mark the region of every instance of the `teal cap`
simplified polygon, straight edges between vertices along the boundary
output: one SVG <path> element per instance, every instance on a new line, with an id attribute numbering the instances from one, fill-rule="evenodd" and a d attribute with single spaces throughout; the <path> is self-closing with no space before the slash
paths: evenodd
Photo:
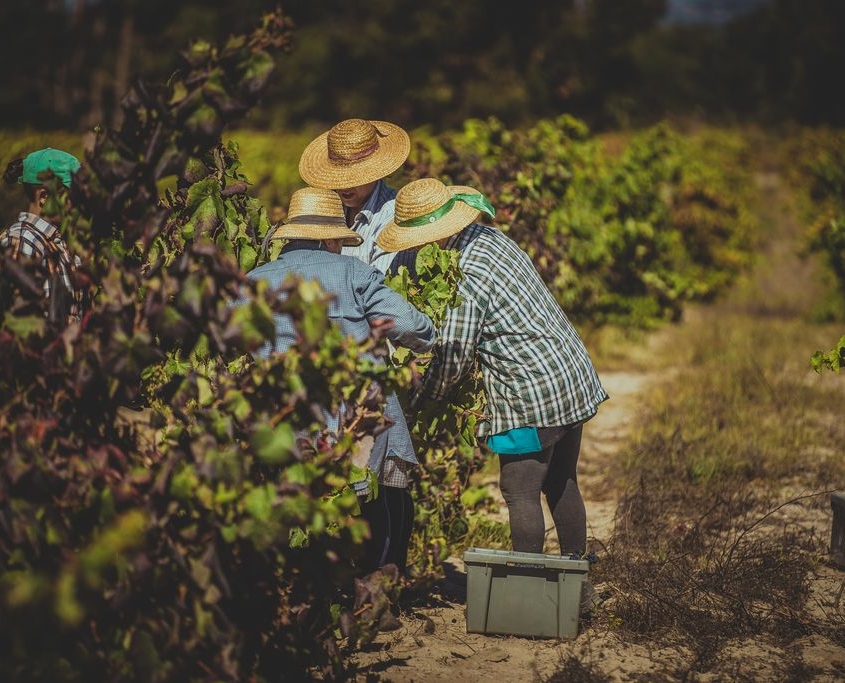
<path id="1" fill-rule="evenodd" d="M 24 158 L 23 165 L 23 172 L 19 182 L 31 184 L 41 184 L 40 175 L 51 170 L 63 183 L 68 188 L 71 183 L 71 177 L 80 167 L 80 162 L 76 157 L 66 152 L 51 148 L 45 148 L 31 153 Z"/>

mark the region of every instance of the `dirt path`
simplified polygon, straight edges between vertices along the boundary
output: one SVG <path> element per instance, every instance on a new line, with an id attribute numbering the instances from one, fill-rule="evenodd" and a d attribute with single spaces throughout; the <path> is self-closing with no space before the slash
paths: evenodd
<path id="1" fill-rule="evenodd" d="M 618 493 L 607 481 L 607 469 L 619 456 L 628 440 L 630 430 L 635 422 L 639 405 L 647 387 L 659 377 L 659 373 L 642 371 L 616 371 L 601 373 L 602 382 L 611 397 L 600 409 L 598 414 L 586 426 L 578 476 L 587 509 L 588 538 L 593 546 L 605 546 L 611 536 L 618 500 Z"/>
<path id="2" fill-rule="evenodd" d="M 548 680 L 574 660 L 610 656 L 603 654 L 618 651 L 616 647 L 604 642 L 608 635 L 582 633 L 575 641 L 566 641 L 472 634 L 466 632 L 465 608 L 466 596 L 464 565 L 459 558 L 452 558 L 449 579 L 441 585 L 433 605 L 412 608 L 403 615 L 401 629 L 379 635 L 375 642 L 354 658 L 360 672 L 355 680 L 378 680 L 396 682 L 461 681 L 525 681 Z M 579 472 L 579 481 L 587 507 L 589 546 L 600 550 L 610 540 L 619 493 L 607 484 L 606 470 L 627 442 L 644 389 L 661 374 L 653 371 L 633 370 L 602 372 L 602 381 L 611 397 L 585 428 Z M 616 664 L 609 662 L 611 669 L 624 667 L 627 671 L 648 665 L 650 654 L 632 650 Z M 548 549 L 554 536 L 551 520 L 547 515 Z M 649 347 L 660 342 L 653 340 Z"/>
<path id="3" fill-rule="evenodd" d="M 667 680 L 665 671 L 690 671 L 692 656 L 678 648 L 663 649 L 620 641 L 612 632 L 584 626 L 576 639 L 566 641 L 472 634 L 466 632 L 465 610 L 466 592 L 462 561 L 453 557 L 451 572 L 426 605 L 412 607 L 403 614 L 401 629 L 380 635 L 371 646 L 355 655 L 356 680 L 401 682 L 456 681 L 480 682 L 605 680 L 610 681 Z M 610 540 L 620 493 L 606 474 L 617 460 L 623 456 L 649 388 L 669 375 L 678 357 L 676 346 L 693 324 L 705 324 L 714 311 L 689 311 L 683 324 L 668 327 L 648 338 L 635 352 L 642 362 L 634 362 L 629 369 L 598 370 L 611 397 L 585 428 L 578 479 L 587 505 L 589 546 L 601 550 Z M 771 226 L 771 240 L 754 274 L 719 306 L 741 315 L 768 315 L 775 310 L 781 315 L 806 307 L 810 274 L 805 263 L 798 260 L 794 243 L 795 227 L 791 223 L 792 210 L 775 174 L 758 175 L 758 187 L 763 196 L 761 220 L 777 223 Z M 777 671 L 785 654 L 752 639 L 737 645 L 735 651 L 726 646 L 721 669 L 694 679 L 702 681 L 735 680 L 788 680 L 787 671 Z M 845 680 L 845 651 L 820 638 L 809 637 L 799 648 L 798 658 L 825 673 L 813 681 Z M 823 591 L 836 587 L 837 576 L 828 574 Z"/>

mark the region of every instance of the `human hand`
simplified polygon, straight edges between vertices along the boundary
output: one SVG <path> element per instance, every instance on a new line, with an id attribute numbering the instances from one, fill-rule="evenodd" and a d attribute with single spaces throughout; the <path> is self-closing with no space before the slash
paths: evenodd
<path id="1" fill-rule="evenodd" d="M 388 332 L 394 328 L 395 324 L 392 319 L 379 319 L 370 321 L 371 336 L 377 341 L 385 337 Z"/>

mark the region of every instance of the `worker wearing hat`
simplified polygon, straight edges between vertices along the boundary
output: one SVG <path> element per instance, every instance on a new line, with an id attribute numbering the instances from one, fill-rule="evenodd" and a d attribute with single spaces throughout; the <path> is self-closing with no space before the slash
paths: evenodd
<path id="1" fill-rule="evenodd" d="M 399 169 L 407 159 L 410 151 L 410 138 L 402 128 L 390 122 L 358 119 L 348 119 L 340 122 L 310 142 L 301 155 L 298 169 L 302 178 L 310 186 L 335 190 L 343 201 L 346 224 L 361 236 L 362 242 L 357 246 L 344 248 L 343 253 L 360 259 L 384 272 L 389 270 L 394 255 L 386 253 L 377 246 L 376 237 L 393 216 L 396 191 L 385 183 L 385 179 Z"/>
<path id="2" fill-rule="evenodd" d="M 423 178 L 407 184 L 397 192 L 394 218 L 378 236 L 378 245 L 387 252 L 418 248 L 430 242 L 459 252 L 459 264 L 464 277 L 458 285 L 462 303 L 448 312 L 415 405 L 422 400 L 441 401 L 468 375 L 476 362 L 481 372 L 488 415 L 479 421 L 478 436 L 500 459 L 500 487 L 508 507 L 514 551 L 542 553 L 546 534 L 540 495 L 544 495 L 553 517 L 562 554 L 586 552 L 586 513 L 576 476 L 583 424 L 595 415 L 601 402 L 608 398 L 581 338 L 538 274 L 529 256 L 504 232 L 478 221 L 483 213 L 494 218 L 494 207 L 476 188 L 447 185 L 434 178 Z"/>
<path id="3" fill-rule="evenodd" d="M 430 349 L 436 340 L 432 321 L 385 284 L 383 274 L 375 268 L 340 252 L 344 246 L 361 246 L 362 237 L 346 225 L 344 207 L 335 191 L 309 187 L 295 191 L 291 198 L 286 221 L 275 228 L 269 239 L 286 239 L 280 257 L 251 271 L 247 277 L 267 281 L 271 287 L 278 287 L 291 275 L 319 282 L 321 289 L 335 296 L 330 304 L 332 319 L 338 321 L 343 332 L 360 342 L 370 336 L 372 327 L 380 327 L 392 343 L 420 352 Z M 360 495 L 362 514 L 371 527 L 371 538 L 367 545 L 362 569 L 366 574 L 386 564 L 395 564 L 404 574 L 414 514 L 413 503 L 408 487 L 410 469 L 418 464 L 403 411 L 395 393 L 387 395 L 384 414 L 394 425 L 376 436 L 362 462 L 379 476 L 378 496 L 372 497 L 364 482 L 354 486 Z M 277 320 L 277 337 L 274 344 L 263 349 L 262 355 L 285 351 L 297 342 L 297 332 L 290 318 L 282 317 Z M 329 424 L 336 425 L 339 418 L 327 415 Z"/>
<path id="4" fill-rule="evenodd" d="M 58 319 L 78 320 L 85 309 L 85 292 L 73 285 L 73 273 L 80 264 L 78 257 L 71 255 L 57 225 L 59 209 L 51 200 L 50 177 L 58 180 L 59 200 L 67 200 L 67 189 L 71 186 L 74 174 L 80 169 L 80 162 L 73 154 L 49 147 L 32 152 L 22 159 L 15 159 L 9 163 L 3 176 L 6 185 L 22 185 L 28 202 L 27 208 L 19 214 L 17 221 L 0 233 L 0 251 L 18 260 L 30 260 L 39 263 L 45 275 L 43 285 L 45 295 Z"/>

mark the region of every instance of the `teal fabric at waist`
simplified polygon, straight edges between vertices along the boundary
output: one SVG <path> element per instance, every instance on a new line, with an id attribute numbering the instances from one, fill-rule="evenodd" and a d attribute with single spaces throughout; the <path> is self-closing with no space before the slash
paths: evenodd
<path id="1" fill-rule="evenodd" d="M 535 453 L 542 450 L 539 437 L 538 431 L 536 427 L 519 427 L 495 434 L 487 437 L 486 445 L 495 453 L 508 455 L 512 454 Z"/>

